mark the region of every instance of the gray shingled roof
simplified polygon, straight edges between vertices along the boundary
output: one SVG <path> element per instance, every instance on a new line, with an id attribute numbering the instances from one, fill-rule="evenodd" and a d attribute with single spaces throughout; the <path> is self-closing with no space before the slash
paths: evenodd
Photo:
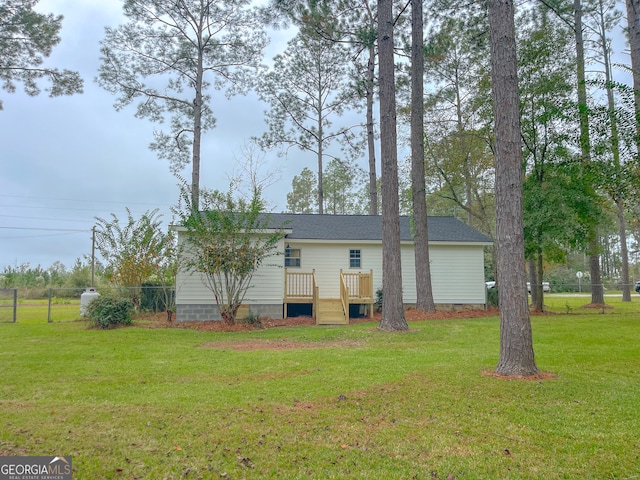
<path id="1" fill-rule="evenodd" d="M 287 239 L 352 240 L 366 240 L 381 241 L 382 235 L 382 221 L 381 216 L 360 215 L 330 215 L 271 213 L 269 217 L 274 227 L 282 227 L 292 232 L 287 235 Z M 492 243 L 491 239 L 476 230 L 453 217 L 435 216 L 429 216 L 428 221 L 429 242 L 467 242 Z M 412 241 L 409 216 L 400 216 L 401 240 L 406 241 Z"/>

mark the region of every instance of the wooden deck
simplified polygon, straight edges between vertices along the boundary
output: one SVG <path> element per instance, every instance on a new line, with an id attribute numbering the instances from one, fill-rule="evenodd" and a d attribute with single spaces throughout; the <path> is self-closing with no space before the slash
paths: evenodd
<path id="1" fill-rule="evenodd" d="M 284 307 L 286 316 L 287 305 L 291 303 L 312 303 L 312 315 L 316 320 L 316 324 L 349 324 L 349 304 L 368 304 L 369 316 L 373 317 L 373 305 L 375 301 L 373 293 L 373 272 L 365 273 L 360 272 L 354 273 L 345 273 L 341 270 L 337 280 L 340 284 L 340 299 L 322 298 L 317 283 L 315 271 L 310 272 L 293 272 L 285 270 L 285 288 Z"/>
<path id="2" fill-rule="evenodd" d="M 348 315 L 345 316 L 343 302 L 339 299 L 320 299 L 318 303 L 318 309 L 315 315 L 316 325 L 344 325 L 349 323 Z"/>

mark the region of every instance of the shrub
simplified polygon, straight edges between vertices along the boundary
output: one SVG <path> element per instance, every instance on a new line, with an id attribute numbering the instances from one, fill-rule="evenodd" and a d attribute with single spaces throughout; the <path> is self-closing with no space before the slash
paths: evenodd
<path id="1" fill-rule="evenodd" d="M 87 306 L 87 315 L 93 327 L 98 328 L 107 329 L 119 325 L 131 325 L 135 308 L 133 302 L 129 299 L 122 299 L 106 296 L 100 296 L 90 302 Z"/>
<path id="2" fill-rule="evenodd" d="M 383 298 L 383 290 L 379 288 L 376 292 L 376 297 L 375 306 L 376 312 L 381 312 L 382 308 Z"/>
<path id="3" fill-rule="evenodd" d="M 154 283 L 147 282 L 142 284 L 139 306 L 141 312 L 149 311 L 154 313 L 163 312 L 172 308 L 175 303 L 175 295 L 172 287 Z"/>
<path id="4" fill-rule="evenodd" d="M 492 287 L 494 288 L 487 289 L 487 305 L 491 307 L 499 307 L 499 302 L 498 287 Z"/>
<path id="5" fill-rule="evenodd" d="M 250 311 L 249 312 L 246 321 L 247 323 L 255 328 L 262 328 L 262 320 L 260 316 Z"/>

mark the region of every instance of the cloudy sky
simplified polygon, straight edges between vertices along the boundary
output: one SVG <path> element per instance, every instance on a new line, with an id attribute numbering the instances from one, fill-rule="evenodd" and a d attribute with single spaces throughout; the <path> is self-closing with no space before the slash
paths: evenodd
<path id="1" fill-rule="evenodd" d="M 0 272 L 7 266 L 18 266 L 26 262 L 46 268 L 58 260 L 68 267 L 91 252 L 91 229 L 97 217 L 109 218 L 113 212 L 122 220 L 126 219 L 125 206 L 137 217 L 146 211 L 159 208 L 167 225 L 171 221 L 170 207 L 178 197 L 177 180 L 170 172 L 168 162 L 158 159 L 148 148 L 155 125 L 145 120 L 135 119 L 132 108 L 116 112 L 113 106 L 115 98 L 95 83 L 99 62 L 99 42 L 103 37 L 105 26 L 116 26 L 123 22 L 120 0 L 41 0 L 37 7 L 39 11 L 64 15 L 60 44 L 55 47 L 47 65 L 79 71 L 84 80 L 84 94 L 51 99 L 45 94 L 30 98 L 19 90 L 12 94 L 0 90 L 4 108 L 0 113 L 1 162 L 0 185 Z M 243 149 L 252 136 L 258 136 L 266 129 L 263 120 L 266 107 L 253 95 L 227 100 L 222 93 L 214 93 L 213 98 L 217 127 L 208 133 L 204 141 L 200 184 L 209 188 L 227 189 L 230 175 L 238 171 Z M 265 157 L 260 175 L 276 174 L 281 179 L 266 190 L 265 197 L 276 212 L 286 207 L 286 192 L 290 190 L 291 178 L 305 166 L 314 167 L 313 159 L 296 158 L 295 162 L 270 154 Z M 283 50 L 292 32 L 272 32 L 267 58 Z M 190 169 L 183 176 L 190 179 Z"/>
<path id="2" fill-rule="evenodd" d="M 95 83 L 99 64 L 99 43 L 103 36 L 105 26 L 116 26 L 124 22 L 120 0 L 39 0 L 38 11 L 64 15 L 60 44 L 55 47 L 47 65 L 79 71 L 85 82 L 84 94 L 50 99 L 45 94 L 30 98 L 19 90 L 12 94 L 0 90 L 4 108 L 0 113 L 0 254 L 0 272 L 6 267 L 28 263 L 46 268 L 58 260 L 70 268 L 78 257 L 84 259 L 91 251 L 91 231 L 96 217 L 109 218 L 112 212 L 125 221 L 127 206 L 137 219 L 144 212 L 159 208 L 166 225 L 171 221 L 170 206 L 176 203 L 178 195 L 177 180 L 170 172 L 168 163 L 157 158 L 148 148 L 155 124 L 134 118 L 133 107 L 117 112 L 113 107 L 114 97 Z M 242 152 L 252 137 L 261 135 L 265 131 L 264 112 L 267 107 L 252 94 L 227 100 L 222 92 L 213 93 L 213 108 L 218 124 L 203 140 L 201 186 L 226 190 L 231 176 L 238 172 Z M 280 179 L 265 190 L 264 195 L 273 211 L 282 211 L 286 206 L 286 193 L 291 189 L 291 179 L 307 166 L 315 172 L 315 159 L 295 151 L 286 160 L 272 153 L 265 155 L 259 175 L 263 177 L 270 175 Z M 269 59 L 284 49 L 293 32 L 278 31 L 269 33 L 272 40 L 264 58 Z M 627 49 L 623 37 L 619 33 L 617 52 Z M 623 55 L 619 62 L 628 63 L 627 55 Z M 183 176 L 190 179 L 190 169 Z"/>

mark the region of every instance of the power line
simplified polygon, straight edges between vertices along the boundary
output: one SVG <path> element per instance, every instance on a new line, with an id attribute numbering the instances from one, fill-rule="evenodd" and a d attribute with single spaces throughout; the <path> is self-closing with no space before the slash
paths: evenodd
<path id="1" fill-rule="evenodd" d="M 89 229 L 64 229 L 58 228 L 36 227 L 24 227 L 4 226 L 0 226 L 0 229 L 23 230 L 51 231 L 68 232 L 87 232 L 92 231 Z"/>
<path id="2" fill-rule="evenodd" d="M 109 209 L 107 207 L 103 207 L 99 209 L 95 208 L 86 208 L 70 207 L 60 206 L 54 207 L 46 205 L 39 206 L 25 205 L 20 205 L 10 204 L 8 205 L 4 204 L 0 206 L 0 207 L 16 209 L 20 208 L 39 209 L 59 210 L 76 211 L 86 211 L 91 212 L 102 211 L 106 211 Z M 168 205 L 164 205 L 160 207 L 156 206 L 156 208 L 171 207 Z"/>
<path id="3" fill-rule="evenodd" d="M 16 218 L 26 220 L 45 220 L 49 221 L 72 222 L 87 222 L 87 219 L 74 219 L 64 218 L 42 217 L 32 217 L 17 215 L 4 215 L 0 214 L 0 217 L 7 218 Z"/>
<path id="4" fill-rule="evenodd" d="M 84 230 L 82 231 L 76 231 L 60 233 L 41 234 L 31 235 L 4 236 L 0 236 L 0 240 L 30 239 L 42 238 L 55 237 L 59 237 L 72 235 L 76 235 L 81 232 L 86 233 L 88 232 Z"/>
<path id="5" fill-rule="evenodd" d="M 135 205 L 158 206 L 158 203 L 140 202 L 133 202 L 110 200 L 94 200 L 65 198 L 55 197 L 40 197 L 34 196 L 18 195 L 0 194 L 0 197 L 25 199 L 55 201 L 65 201 L 77 203 L 77 202 L 90 203 L 119 204 L 124 205 Z M 163 206 L 169 206 L 168 204 Z"/>

